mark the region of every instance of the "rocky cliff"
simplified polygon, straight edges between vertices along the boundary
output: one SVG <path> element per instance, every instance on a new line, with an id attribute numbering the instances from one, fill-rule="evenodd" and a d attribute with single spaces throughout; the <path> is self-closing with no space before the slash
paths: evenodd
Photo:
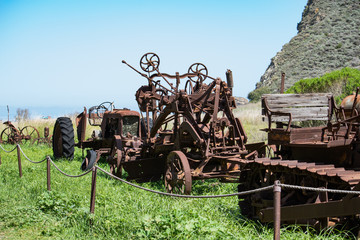
<path id="1" fill-rule="evenodd" d="M 260 91 L 265 89 L 270 92 L 279 92 L 280 86 L 281 72 L 286 73 L 285 90 L 291 86 L 300 79 L 318 77 L 328 72 L 346 67 L 360 68 L 360 0 L 308 0 L 302 15 L 302 20 L 297 26 L 298 34 L 287 43 L 282 48 L 271 60 L 270 64 L 258 83 L 256 85 L 256 89 Z"/>

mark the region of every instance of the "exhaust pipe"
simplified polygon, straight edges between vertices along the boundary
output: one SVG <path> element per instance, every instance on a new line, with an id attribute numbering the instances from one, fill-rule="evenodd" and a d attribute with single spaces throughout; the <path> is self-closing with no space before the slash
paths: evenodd
<path id="1" fill-rule="evenodd" d="M 231 91 L 232 94 L 233 85 L 234 87 L 233 78 L 232 72 L 229 68 L 226 72 L 226 74 L 227 84 Z"/>

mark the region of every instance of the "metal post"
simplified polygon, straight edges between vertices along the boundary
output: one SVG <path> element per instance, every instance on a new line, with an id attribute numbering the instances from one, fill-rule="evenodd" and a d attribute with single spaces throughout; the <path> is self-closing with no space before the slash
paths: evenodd
<path id="1" fill-rule="evenodd" d="M 281 184 L 280 183 L 278 180 L 274 182 L 274 186 L 273 190 L 274 194 L 274 240 L 280 240 L 280 230 L 281 212 L 281 187 L 277 185 Z"/>
<path id="2" fill-rule="evenodd" d="M 50 170 L 51 166 L 50 159 L 51 158 L 47 157 L 47 190 L 50 191 L 51 191 L 51 177 L 50 172 L 51 168 Z"/>
<path id="3" fill-rule="evenodd" d="M 92 179 L 91 192 L 90 209 L 90 213 L 94 213 L 95 203 L 96 186 L 97 167 L 95 167 L 97 166 L 93 167 L 92 172 Z"/>
<path id="4" fill-rule="evenodd" d="M 284 88 L 285 78 L 285 74 L 283 71 L 281 74 L 281 84 L 280 93 L 283 94 L 284 92 Z"/>
<path id="5" fill-rule="evenodd" d="M 17 148 L 18 163 L 19 172 L 19 176 L 22 177 L 22 171 L 21 160 L 21 156 L 20 147 L 18 143 Z"/>
<path id="6" fill-rule="evenodd" d="M 1 153 L 0 156 L 0 166 L 2 164 L 1 159 Z"/>

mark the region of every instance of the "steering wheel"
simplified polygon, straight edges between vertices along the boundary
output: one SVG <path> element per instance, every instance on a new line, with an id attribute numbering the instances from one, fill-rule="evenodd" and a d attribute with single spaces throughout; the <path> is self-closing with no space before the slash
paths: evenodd
<path id="1" fill-rule="evenodd" d="M 114 106 L 113 102 L 104 102 L 100 104 L 96 107 L 96 111 L 99 118 L 103 118 L 102 117 L 105 111 L 112 110 L 115 108 L 115 104 Z"/>
<path id="2" fill-rule="evenodd" d="M 158 69 L 160 62 L 160 60 L 158 56 L 154 53 L 152 53 L 151 52 L 143 55 L 140 60 L 140 66 L 142 70 L 149 73 L 154 71 Z"/>
<path id="3" fill-rule="evenodd" d="M 188 73 L 196 73 L 199 75 L 195 77 L 189 77 L 190 80 L 194 82 L 198 81 L 202 82 L 206 79 L 208 74 L 208 70 L 207 70 L 206 66 L 201 63 L 195 63 L 191 65 L 188 70 Z M 196 80 L 192 79 L 194 78 L 198 78 Z M 200 73 L 202 74 L 199 74 Z"/>

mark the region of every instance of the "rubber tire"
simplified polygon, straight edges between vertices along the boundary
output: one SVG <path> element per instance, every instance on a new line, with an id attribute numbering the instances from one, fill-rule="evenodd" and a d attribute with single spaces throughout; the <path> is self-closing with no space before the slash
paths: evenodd
<path id="1" fill-rule="evenodd" d="M 84 159 L 80 168 L 83 171 L 87 171 L 91 169 L 96 163 L 97 154 L 96 151 L 92 150 L 87 150 L 87 154 L 85 159 Z M 86 165 L 86 160 L 88 160 L 88 165 Z"/>
<path id="2" fill-rule="evenodd" d="M 74 131 L 72 122 L 70 118 L 66 117 L 59 117 L 56 121 L 54 128 L 53 135 L 53 139 L 52 141 L 54 157 L 56 158 L 60 158 L 64 157 L 66 158 L 73 159 L 74 155 L 74 148 L 75 144 L 74 137 Z"/>

